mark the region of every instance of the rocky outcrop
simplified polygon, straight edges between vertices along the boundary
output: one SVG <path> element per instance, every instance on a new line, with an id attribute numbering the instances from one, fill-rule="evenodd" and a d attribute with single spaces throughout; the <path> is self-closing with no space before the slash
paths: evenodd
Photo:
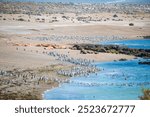
<path id="1" fill-rule="evenodd" d="M 88 52 L 83 49 L 82 48 L 80 53 L 83 54 L 88 54 L 86 53 Z"/>
<path id="2" fill-rule="evenodd" d="M 139 64 L 143 64 L 150 65 L 150 61 L 143 61 L 141 62 L 137 63 Z"/>
<path id="3" fill-rule="evenodd" d="M 93 51 L 93 55 L 95 53 L 97 53 L 101 52 L 108 53 L 120 54 L 133 55 L 137 57 L 150 58 L 150 49 L 134 49 L 123 46 L 113 45 L 104 45 L 88 44 L 77 44 L 73 46 L 72 49 L 79 50 L 82 52 L 80 53 L 87 54 L 87 51 Z"/>
<path id="4" fill-rule="evenodd" d="M 150 39 L 150 36 L 143 36 L 144 39 Z"/>
<path id="5" fill-rule="evenodd" d="M 134 26 L 134 24 L 133 23 L 129 23 L 129 26 Z"/>
<path id="6" fill-rule="evenodd" d="M 128 60 L 124 58 L 120 58 L 122 59 L 119 59 L 119 61 L 126 61 Z"/>

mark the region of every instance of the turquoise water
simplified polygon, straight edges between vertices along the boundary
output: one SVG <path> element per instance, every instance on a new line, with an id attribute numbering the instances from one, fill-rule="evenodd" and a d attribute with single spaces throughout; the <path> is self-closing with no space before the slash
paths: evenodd
<path id="1" fill-rule="evenodd" d="M 91 74 L 87 77 L 79 77 L 71 78 L 70 83 L 65 83 L 63 84 L 59 87 L 47 92 L 45 92 L 44 97 L 44 99 L 53 100 L 135 100 L 139 99 L 139 96 L 142 95 L 142 91 L 141 93 L 142 88 L 150 88 L 150 66 L 148 65 L 139 65 L 138 63 L 139 61 L 143 61 L 145 59 L 140 58 L 127 61 L 107 62 L 99 63 L 95 63 L 95 65 L 101 69 L 103 70 L 96 74 Z M 132 43 L 137 45 L 140 43 L 142 47 L 142 42 L 144 45 L 148 43 L 150 44 L 149 40 L 139 40 Z M 131 40 L 127 41 L 121 41 L 125 44 L 130 43 Z M 147 49 L 150 49 L 148 46 L 147 45 Z"/>
<path id="2" fill-rule="evenodd" d="M 143 39 L 139 40 L 140 39 L 136 40 L 130 40 L 116 41 L 107 41 L 100 43 L 102 44 L 111 45 L 109 44 L 117 45 L 126 46 L 130 48 L 144 49 L 150 49 L 150 39 Z"/>

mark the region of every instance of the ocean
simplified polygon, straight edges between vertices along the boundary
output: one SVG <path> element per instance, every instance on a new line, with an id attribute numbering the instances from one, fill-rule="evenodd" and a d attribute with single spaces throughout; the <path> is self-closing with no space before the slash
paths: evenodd
<path id="1" fill-rule="evenodd" d="M 129 40 L 115 41 L 106 41 L 99 44 L 112 45 L 110 44 L 117 45 L 126 46 L 130 48 L 143 49 L 150 49 L 150 43 L 148 39 L 140 39 L 142 40 L 139 39 L 135 40 L 137 39 L 133 40 Z"/>
<path id="2" fill-rule="evenodd" d="M 148 65 L 139 65 L 138 62 L 140 61 L 144 61 L 146 60 L 141 58 L 138 58 L 134 59 L 125 61 L 107 62 L 102 62 L 94 63 L 99 69 L 103 70 L 95 74 L 91 74 L 87 77 L 81 76 L 83 77 L 77 77 L 71 78 L 69 83 L 65 83 L 60 85 L 60 87 L 52 89 L 53 90 L 47 91 L 46 91 L 44 95 L 44 99 L 49 100 L 137 100 L 140 98 L 138 97 L 142 95 L 142 89 L 145 88 L 149 88 L 150 90 L 150 66 Z M 143 39 L 139 40 L 133 40 L 119 41 L 109 42 L 109 43 L 113 44 L 122 45 L 123 44 L 131 48 L 139 48 L 150 49 L 150 39 Z M 150 59 L 146 59 L 149 60 L 150 62 Z"/>

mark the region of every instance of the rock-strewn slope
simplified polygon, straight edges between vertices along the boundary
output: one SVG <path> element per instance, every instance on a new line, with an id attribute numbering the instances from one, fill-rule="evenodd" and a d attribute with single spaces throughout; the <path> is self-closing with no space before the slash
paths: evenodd
<path id="1" fill-rule="evenodd" d="M 133 49 L 126 47 L 124 47 L 116 45 L 102 45 L 86 44 L 81 44 L 77 45 L 77 44 L 73 46 L 72 49 L 78 50 L 82 51 L 80 52 L 84 54 L 91 53 L 91 54 L 93 53 L 97 54 L 99 52 L 111 53 L 120 54 L 133 55 L 137 57 L 150 58 L 150 50 L 148 49 Z"/>

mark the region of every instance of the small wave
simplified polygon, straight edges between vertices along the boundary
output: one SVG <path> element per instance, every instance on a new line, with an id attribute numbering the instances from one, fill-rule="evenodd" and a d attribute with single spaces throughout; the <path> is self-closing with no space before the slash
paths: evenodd
<path id="1" fill-rule="evenodd" d="M 88 82 L 79 82 L 71 81 L 68 83 L 73 84 L 75 84 L 80 86 L 91 87 L 98 86 L 96 87 L 101 86 L 127 86 L 131 87 L 136 86 L 141 86 L 145 85 L 143 86 L 150 85 L 150 82 L 131 82 L 125 83 L 127 82 L 121 83 L 112 83 L 114 82 L 110 83 L 104 83 L 106 82 L 102 83 Z"/>
<path id="2" fill-rule="evenodd" d="M 107 3 L 119 3 L 126 2 L 126 0 L 116 0 L 112 1 L 108 1 Z"/>

